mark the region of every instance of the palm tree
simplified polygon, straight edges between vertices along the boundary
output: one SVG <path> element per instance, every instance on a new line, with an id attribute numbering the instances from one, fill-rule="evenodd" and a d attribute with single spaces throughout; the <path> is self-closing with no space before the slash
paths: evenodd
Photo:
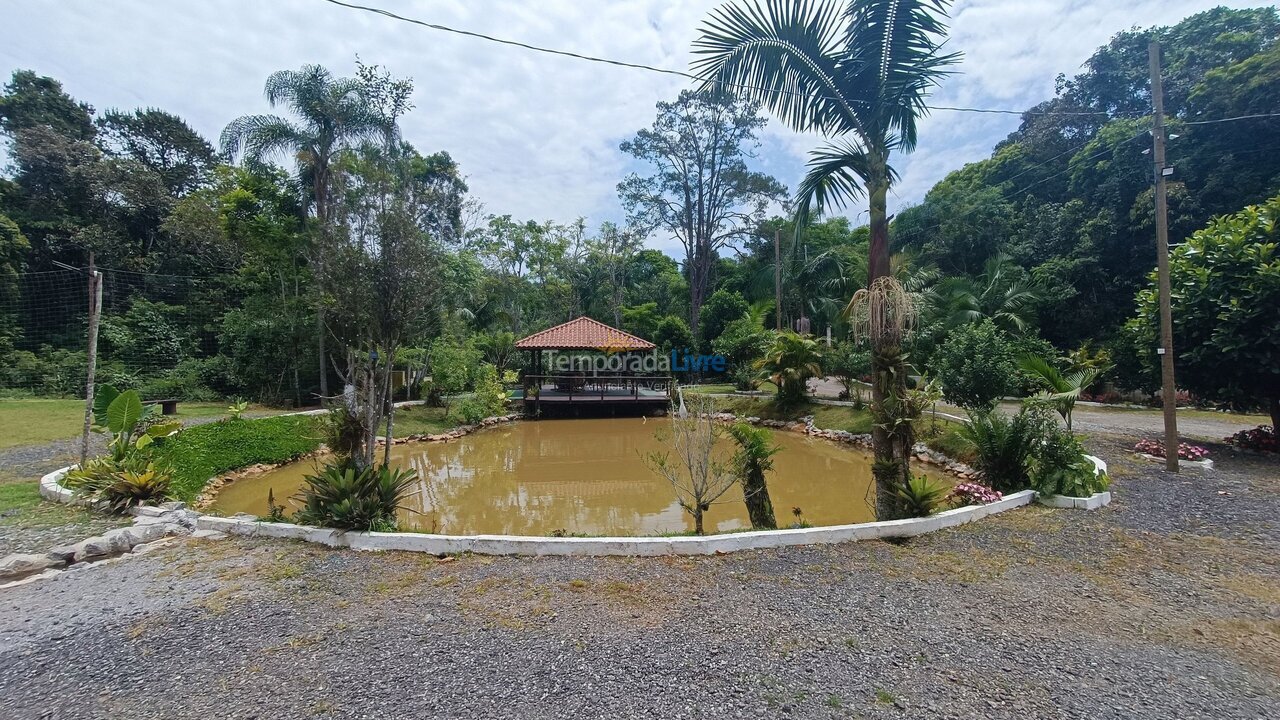
<path id="1" fill-rule="evenodd" d="M 1101 375 L 1109 370 L 1110 366 L 1080 368 L 1065 374 L 1043 358 L 1032 355 L 1025 355 L 1019 358 L 1019 366 L 1038 381 L 1044 389 L 1041 397 L 1049 401 L 1064 419 L 1068 430 L 1072 430 L 1072 415 L 1074 407 L 1082 392 L 1095 383 Z"/>
<path id="2" fill-rule="evenodd" d="M 328 70 L 318 65 L 305 65 L 300 71 L 281 70 L 270 75 L 265 84 L 265 95 L 272 108 L 283 106 L 292 112 L 295 120 L 268 114 L 242 116 L 229 123 L 220 135 L 223 152 L 234 161 L 239 155 L 255 162 L 278 155 L 292 156 L 296 161 L 300 178 L 310 187 L 310 200 L 320 233 L 329 231 L 334 162 L 342 150 L 379 137 L 388 138 L 395 134 L 395 124 L 369 102 L 364 92 L 365 86 L 359 79 L 334 78 Z M 328 396 L 324 317 L 321 304 L 317 309 L 318 345 L 321 396 Z M 323 266 L 323 242 L 316 242 L 315 258 L 318 268 Z"/>
<path id="3" fill-rule="evenodd" d="M 1034 307 L 1041 298 L 1039 287 L 1025 279 L 1007 255 L 997 254 L 987 260 L 982 274 L 976 278 L 954 276 L 941 279 L 925 293 L 925 302 L 935 321 L 944 328 L 950 328 L 988 318 L 1003 330 L 1015 335 L 1024 332 L 1034 318 Z"/>
<path id="4" fill-rule="evenodd" d="M 774 333 L 763 357 L 755 362 L 756 369 L 761 371 L 762 378 L 773 382 L 777 388 L 777 400 L 780 405 L 792 404 L 805 396 L 808 379 L 821 376 L 822 349 L 817 340 L 789 331 Z"/>
<path id="5" fill-rule="evenodd" d="M 911 152 L 917 141 L 916 120 L 925 113 L 926 94 L 958 59 L 958 54 L 941 52 L 947 2 L 940 0 L 769 0 L 762 4 L 729 4 L 713 10 L 694 46 L 694 68 L 706 87 L 732 91 L 771 110 L 785 123 L 800 132 L 818 131 L 830 140 L 811 154 L 808 172 L 797 191 L 797 228 L 806 222 L 812 210 L 821 213 L 828 204 L 839 206 L 864 196 L 868 199 L 870 230 L 868 286 L 880 298 L 902 297 L 888 285 L 891 271 L 886 196 L 896 175 L 889 162 L 892 152 Z M 877 475 L 877 515 L 885 520 L 903 513 L 893 484 L 908 477 L 907 461 L 882 428 L 874 434 L 876 455 L 885 471 Z M 882 409 L 898 404 L 884 402 L 887 393 L 905 392 L 901 352 L 873 336 L 872 341 L 886 346 L 873 353 L 877 381 L 873 387 L 873 402 Z"/>

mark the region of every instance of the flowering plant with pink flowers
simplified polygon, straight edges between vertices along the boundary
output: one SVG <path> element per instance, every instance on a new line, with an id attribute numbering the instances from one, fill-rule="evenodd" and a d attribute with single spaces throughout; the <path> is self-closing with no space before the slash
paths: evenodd
<path id="1" fill-rule="evenodd" d="M 1209 451 L 1205 448 L 1184 442 L 1179 444 L 1178 457 L 1183 460 L 1200 461 L 1209 457 Z M 1162 442 L 1149 439 L 1138 441 L 1134 448 L 1134 452 L 1162 458 L 1166 456 L 1165 449 Z"/>
<path id="2" fill-rule="evenodd" d="M 957 507 L 986 504 L 1002 500 L 1002 493 L 982 484 L 974 482 L 964 482 L 955 486 L 948 497 L 949 501 Z"/>

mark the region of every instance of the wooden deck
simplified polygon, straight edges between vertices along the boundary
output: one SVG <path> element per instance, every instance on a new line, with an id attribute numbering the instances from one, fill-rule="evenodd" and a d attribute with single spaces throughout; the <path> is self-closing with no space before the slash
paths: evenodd
<path id="1" fill-rule="evenodd" d="M 526 411 L 537 411 L 543 404 L 561 407 L 571 405 L 665 407 L 670 401 L 671 377 L 630 376 L 592 377 L 572 376 L 529 376 L 525 379 L 523 395 Z"/>

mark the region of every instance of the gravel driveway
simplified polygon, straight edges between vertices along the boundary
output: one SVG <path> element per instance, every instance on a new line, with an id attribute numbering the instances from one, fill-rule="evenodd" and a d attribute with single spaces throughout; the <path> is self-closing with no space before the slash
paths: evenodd
<path id="1" fill-rule="evenodd" d="M 1073 429 L 1081 432 L 1121 434 L 1158 438 L 1163 435 L 1163 415 L 1160 409 L 1113 407 L 1101 407 L 1090 404 L 1078 403 L 1073 412 Z M 1268 417 L 1257 415 L 1245 415 L 1197 410 L 1180 410 L 1178 424 L 1180 437 L 1216 442 L 1238 431 L 1270 423 Z M 818 397 L 835 398 L 843 389 L 839 382 L 831 378 L 809 380 L 809 387 Z M 938 410 L 964 417 L 966 411 L 946 403 L 938 403 Z M 1000 407 L 1007 412 L 1016 413 L 1020 406 L 1019 402 L 1003 402 Z"/>
<path id="2" fill-rule="evenodd" d="M 175 549 L 70 573 L 0 593 L 0 718 L 712 718 L 776 716 L 827 718 L 1280 718 L 1280 471 L 1276 461 L 1219 453 L 1219 472 L 1168 477 L 1159 466 L 1123 460 L 1130 437 L 1098 437 L 1092 446 L 1114 464 L 1118 499 L 1101 512 L 1057 511 L 1031 507 L 900 544 L 877 542 L 744 553 L 704 558 L 436 558 L 404 554 L 365 554 L 274 542 L 189 542 Z"/>

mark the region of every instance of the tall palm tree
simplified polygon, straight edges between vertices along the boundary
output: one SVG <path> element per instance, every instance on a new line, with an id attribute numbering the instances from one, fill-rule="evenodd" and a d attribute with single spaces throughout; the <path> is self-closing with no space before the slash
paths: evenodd
<path id="1" fill-rule="evenodd" d="M 797 227 L 802 227 L 813 209 L 821 213 L 828 204 L 839 206 L 864 196 L 868 199 L 870 230 L 868 288 L 875 288 L 891 275 L 886 196 L 896 175 L 890 164 L 891 153 L 913 151 L 917 138 L 916 120 L 926 112 L 925 97 L 959 55 L 941 52 L 947 4 L 946 0 L 768 0 L 721 6 L 712 12 L 694 46 L 694 69 L 707 87 L 734 92 L 773 111 L 784 123 L 801 132 L 818 131 L 829 141 L 810 155 L 809 170 L 797 191 Z M 877 515 L 883 519 L 902 514 L 893 477 L 906 478 L 908 459 L 882 428 L 873 433 L 877 459 L 886 470 L 877 474 Z M 878 382 L 873 387 L 873 404 L 882 410 L 899 405 L 884 398 L 894 388 L 904 393 L 901 351 L 887 346 L 873 355 Z"/>
<path id="2" fill-rule="evenodd" d="M 260 161 L 279 155 L 290 156 L 296 160 L 299 176 L 310 189 L 310 201 L 320 234 L 329 232 L 334 163 L 340 151 L 376 138 L 389 138 L 395 134 L 395 125 L 369 101 L 364 92 L 365 85 L 358 79 L 333 77 L 327 69 L 318 65 L 305 65 L 300 71 L 282 70 L 270 75 L 265 84 L 265 94 L 270 106 L 287 108 L 295 118 L 290 119 L 271 114 L 242 116 L 229 123 L 220 135 L 223 152 L 233 160 L 241 156 L 249 160 Z M 321 396 L 328 396 L 324 317 L 321 304 L 317 309 L 317 329 Z M 323 240 L 315 243 L 314 260 L 323 266 Z"/>

